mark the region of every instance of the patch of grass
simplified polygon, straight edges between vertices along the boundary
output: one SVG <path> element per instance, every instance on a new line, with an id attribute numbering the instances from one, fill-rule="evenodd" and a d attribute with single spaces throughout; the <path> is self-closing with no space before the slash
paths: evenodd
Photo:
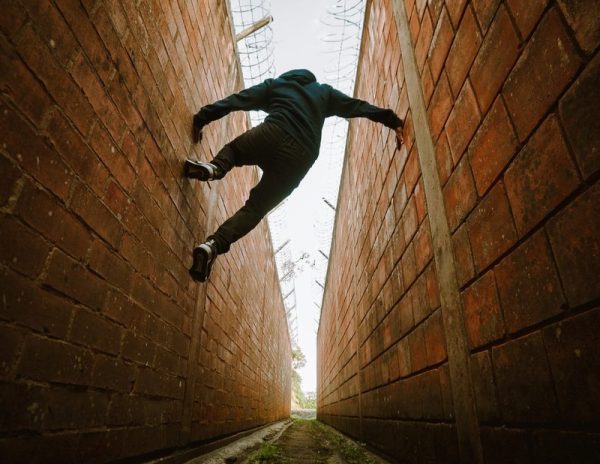
<path id="1" fill-rule="evenodd" d="M 365 451 L 361 445 L 356 443 L 349 439 L 345 438 L 342 434 L 335 431 L 316 419 L 314 422 L 317 426 L 337 450 L 343 458 L 348 464 L 376 464 L 376 461 L 366 455 Z"/>
<path id="2" fill-rule="evenodd" d="M 270 443 L 266 443 L 261 445 L 261 447 L 250 455 L 248 460 L 248 464 L 259 464 L 276 463 L 280 463 L 285 462 L 279 454 L 279 448 L 276 444 Z"/>

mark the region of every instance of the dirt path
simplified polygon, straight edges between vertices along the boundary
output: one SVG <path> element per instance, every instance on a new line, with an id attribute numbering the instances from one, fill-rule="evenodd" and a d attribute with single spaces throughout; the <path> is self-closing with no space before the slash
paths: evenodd
<path id="1" fill-rule="evenodd" d="M 317 427 L 315 421 L 309 420 L 296 420 L 282 435 L 275 443 L 279 450 L 280 457 L 285 457 L 290 464 L 301 463 L 323 463 L 336 462 L 329 459 L 336 454 L 332 445 L 323 432 L 321 428 Z"/>
<path id="2" fill-rule="evenodd" d="M 266 443 L 244 456 L 232 462 L 244 464 L 349 464 L 382 464 L 386 462 L 373 455 L 357 443 L 344 437 L 330 428 L 315 420 L 294 419 L 292 424 L 273 442 Z"/>

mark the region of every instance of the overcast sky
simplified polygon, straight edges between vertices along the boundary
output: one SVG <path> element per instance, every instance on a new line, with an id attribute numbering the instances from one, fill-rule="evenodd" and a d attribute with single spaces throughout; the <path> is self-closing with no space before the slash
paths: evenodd
<path id="1" fill-rule="evenodd" d="M 325 68 L 333 56 L 325 54 L 326 46 L 322 39 L 325 33 L 332 32 L 320 21 L 326 14 L 326 8 L 335 3 L 335 0 L 305 0 L 301 1 L 281 0 L 271 0 L 271 10 L 274 21 L 272 25 L 275 67 L 277 75 L 291 69 L 304 68 L 310 69 L 321 83 L 325 78 Z M 323 216 L 332 225 L 334 213 L 323 204 L 322 196 L 331 197 L 331 192 L 337 192 L 339 181 L 339 169 L 332 168 L 330 159 L 325 159 L 329 154 L 322 149 L 319 158 L 304 180 L 288 199 L 286 220 L 292 253 L 295 260 L 306 251 L 312 260 L 321 265 L 322 275 L 326 262 L 319 252 L 323 242 Z M 305 271 L 299 273 L 295 281 L 298 324 L 298 342 L 307 359 L 306 366 L 299 371 L 302 378 L 302 389 L 306 392 L 316 392 L 316 333 L 318 326 L 319 310 L 322 294 L 314 279 L 320 274 L 317 266 L 316 270 L 305 266 Z M 323 133 L 323 141 L 327 140 L 327 134 Z M 330 249 L 324 249 L 324 253 L 328 254 Z M 321 222 L 317 223 L 320 216 Z M 324 280 L 324 275 L 319 277 Z"/>

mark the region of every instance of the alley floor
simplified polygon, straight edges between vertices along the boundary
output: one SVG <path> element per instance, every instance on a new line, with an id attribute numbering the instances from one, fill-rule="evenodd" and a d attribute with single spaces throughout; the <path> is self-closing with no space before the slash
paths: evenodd
<path id="1" fill-rule="evenodd" d="M 210 455 L 197 457 L 187 464 L 214 464 L 218 463 L 235 464 L 306 464 L 311 463 L 334 464 L 383 464 L 388 462 L 369 452 L 363 445 L 348 438 L 326 425 L 316 420 L 293 418 L 290 422 L 263 435 L 261 439 L 262 443 L 257 443 L 256 439 L 242 440 L 238 443 L 224 448 Z"/>

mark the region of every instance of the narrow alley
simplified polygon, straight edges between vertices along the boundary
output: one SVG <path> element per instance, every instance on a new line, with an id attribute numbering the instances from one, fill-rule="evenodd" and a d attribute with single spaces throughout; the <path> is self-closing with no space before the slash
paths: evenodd
<path id="1" fill-rule="evenodd" d="M 262 173 L 254 166 L 235 167 L 222 181 L 194 182 L 182 174 L 185 158 L 209 161 L 223 146 L 252 126 L 249 114 L 235 111 L 204 129 L 201 143 L 192 143 L 192 117 L 201 107 L 245 88 L 230 0 L 9 0 L 0 16 L 0 463 L 282 463 L 597 464 L 600 460 L 600 59 L 600 0 L 366 0 L 353 96 L 393 110 L 403 122 L 404 143 L 398 148 L 396 132 L 365 118 L 350 119 L 337 204 L 326 207 L 335 217 L 331 249 L 320 251 L 327 261 L 316 344 L 317 373 L 316 420 L 291 417 L 293 343 L 271 233 L 266 219 L 217 259 L 206 283 L 191 279 L 192 249 L 242 206 Z M 330 0 L 334 7 L 355 7 L 355 0 Z"/>

